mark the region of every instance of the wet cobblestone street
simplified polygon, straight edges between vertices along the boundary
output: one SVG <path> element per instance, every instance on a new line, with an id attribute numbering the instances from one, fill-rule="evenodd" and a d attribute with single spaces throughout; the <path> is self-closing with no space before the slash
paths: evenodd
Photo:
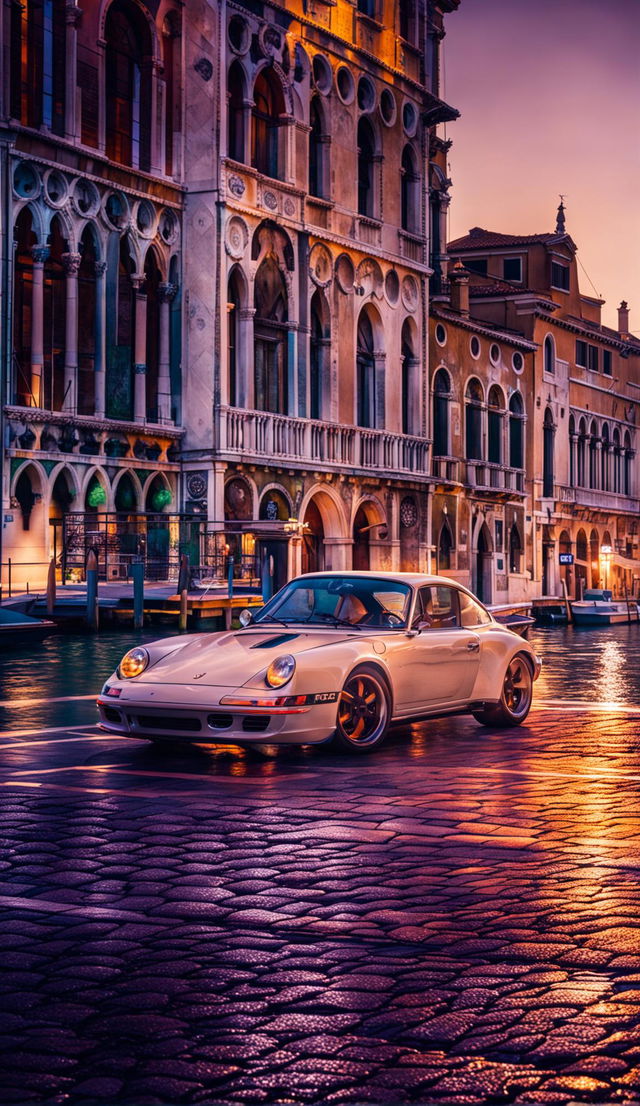
<path id="1" fill-rule="evenodd" d="M 519 731 L 486 730 L 464 717 L 398 730 L 374 757 L 348 759 L 324 750 L 281 750 L 274 756 L 219 749 L 172 752 L 98 735 L 91 727 L 32 733 L 15 731 L 2 737 L 0 1099 L 4 1103 L 273 1103 L 547 1103 L 640 1101 L 640 930 L 637 925 L 640 854 L 638 711 L 539 705 Z"/>

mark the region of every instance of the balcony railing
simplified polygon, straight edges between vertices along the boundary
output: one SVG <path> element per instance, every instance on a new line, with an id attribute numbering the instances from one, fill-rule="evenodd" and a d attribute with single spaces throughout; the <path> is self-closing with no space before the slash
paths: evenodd
<path id="1" fill-rule="evenodd" d="M 559 488 L 559 500 L 564 503 L 591 508 L 595 508 L 611 512 L 630 512 L 636 514 L 640 513 L 640 499 L 609 491 L 562 485 Z"/>
<path id="2" fill-rule="evenodd" d="M 434 456 L 432 459 L 432 473 L 435 478 L 441 481 L 449 483 L 460 483 L 460 462 L 458 459 L 444 456 Z"/>
<path id="3" fill-rule="evenodd" d="M 524 494 L 524 471 L 480 460 L 466 461 L 466 475 L 465 484 L 477 490 L 488 491 L 511 492 L 520 495 Z"/>
<path id="4" fill-rule="evenodd" d="M 316 465 L 330 469 L 347 468 L 379 472 L 385 474 L 397 473 L 425 479 L 429 472 L 429 441 L 423 438 L 391 433 L 385 430 L 376 430 L 299 418 L 268 412 L 219 407 L 217 411 L 217 435 L 218 449 L 221 454 L 266 462 L 275 459 L 300 462 L 308 466 Z"/>
<path id="5" fill-rule="evenodd" d="M 423 263 L 425 258 L 425 242 L 422 237 L 403 231 L 398 231 L 398 237 L 399 251 L 402 257 L 415 262 Z"/>

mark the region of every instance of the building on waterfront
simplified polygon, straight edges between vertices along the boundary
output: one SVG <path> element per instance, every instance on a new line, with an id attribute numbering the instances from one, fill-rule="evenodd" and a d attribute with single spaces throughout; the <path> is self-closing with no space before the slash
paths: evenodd
<path id="1" fill-rule="evenodd" d="M 183 105 L 182 71 L 183 5 L 166 0 L 150 9 L 128 0 L 102 4 L 39 0 L 27 4 L 3 3 L 1 27 L 0 141 L 2 268 L 3 579 L 7 583 L 7 561 L 13 561 L 13 586 L 42 582 L 49 558 L 66 550 L 82 571 L 88 545 L 97 546 L 102 565 L 110 543 L 130 554 L 156 555 L 160 574 L 174 536 L 167 518 L 153 529 L 141 524 L 148 517 L 178 510 L 179 453 L 183 420 L 181 388 Z M 115 557 L 114 573 L 123 570 Z"/>
<path id="2" fill-rule="evenodd" d="M 500 362 L 506 365 L 510 381 L 499 402 L 509 401 L 509 450 L 512 442 L 511 396 L 521 391 L 526 439 L 526 487 L 524 544 L 520 545 L 522 566 L 531 596 L 560 594 L 563 580 L 570 595 L 578 595 L 581 586 L 611 586 L 637 594 L 640 589 L 640 489 L 636 457 L 640 417 L 640 341 L 630 333 L 627 302 L 620 304 L 617 331 L 601 324 L 601 300 L 580 292 L 575 244 L 567 232 L 562 202 L 553 232 L 524 235 L 502 234 L 477 227 L 449 245 L 449 255 L 460 268 L 451 270 L 452 283 L 467 284 L 468 308 L 473 321 L 494 331 L 497 348 L 499 331 L 521 340 L 501 347 Z M 469 465 L 473 420 L 485 423 L 483 461 L 491 462 L 491 425 L 497 416 L 487 385 L 476 393 L 480 415 L 474 413 L 475 400 L 465 392 L 466 457 Z M 524 359 L 524 372 L 517 374 L 516 357 Z M 444 308 L 438 297 L 434 312 L 436 320 Z M 506 519 L 501 534 L 514 533 Z M 477 546 L 471 545 L 472 558 L 481 555 Z M 467 493 L 472 499 L 470 479 L 466 479 Z"/>
<path id="3" fill-rule="evenodd" d="M 149 552 L 148 516 L 163 510 L 206 520 L 211 530 L 254 531 L 231 552 L 251 552 L 257 534 L 279 584 L 291 571 L 321 567 L 427 568 L 431 560 L 428 353 L 428 228 L 444 244 L 446 208 L 430 185 L 436 126 L 458 114 L 440 99 L 439 55 L 446 17 L 460 0 L 289 0 L 286 4 L 164 0 L 150 7 L 133 0 L 78 5 L 51 0 L 21 6 L 6 0 L 3 8 L 0 143 L 3 179 L 3 336 L 5 445 L 2 560 L 44 564 L 62 549 L 119 541 L 123 529 L 132 555 Z M 159 526 L 161 552 L 184 536 L 177 522 Z"/>

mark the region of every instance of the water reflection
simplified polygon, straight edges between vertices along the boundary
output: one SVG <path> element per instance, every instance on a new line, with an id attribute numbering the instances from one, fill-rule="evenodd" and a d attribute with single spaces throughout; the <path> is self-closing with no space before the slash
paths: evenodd
<path id="1" fill-rule="evenodd" d="M 640 628 L 637 624 L 576 630 L 573 626 L 535 629 L 529 639 L 543 661 L 543 669 L 536 687 L 536 699 L 555 698 L 636 705 L 640 702 Z"/>

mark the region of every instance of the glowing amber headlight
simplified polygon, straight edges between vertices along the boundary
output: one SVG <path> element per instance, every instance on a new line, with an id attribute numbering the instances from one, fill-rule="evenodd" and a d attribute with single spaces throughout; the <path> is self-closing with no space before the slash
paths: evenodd
<path id="1" fill-rule="evenodd" d="M 266 681 L 268 685 L 274 688 L 280 687 L 287 683 L 291 678 L 295 670 L 296 664 L 294 657 L 290 655 L 285 655 L 275 659 L 269 666 L 266 673 Z"/>
<path id="2" fill-rule="evenodd" d="M 125 654 L 118 668 L 118 676 L 129 679 L 139 676 L 147 667 L 149 663 L 149 655 L 146 649 L 142 647 L 136 647 Z"/>

